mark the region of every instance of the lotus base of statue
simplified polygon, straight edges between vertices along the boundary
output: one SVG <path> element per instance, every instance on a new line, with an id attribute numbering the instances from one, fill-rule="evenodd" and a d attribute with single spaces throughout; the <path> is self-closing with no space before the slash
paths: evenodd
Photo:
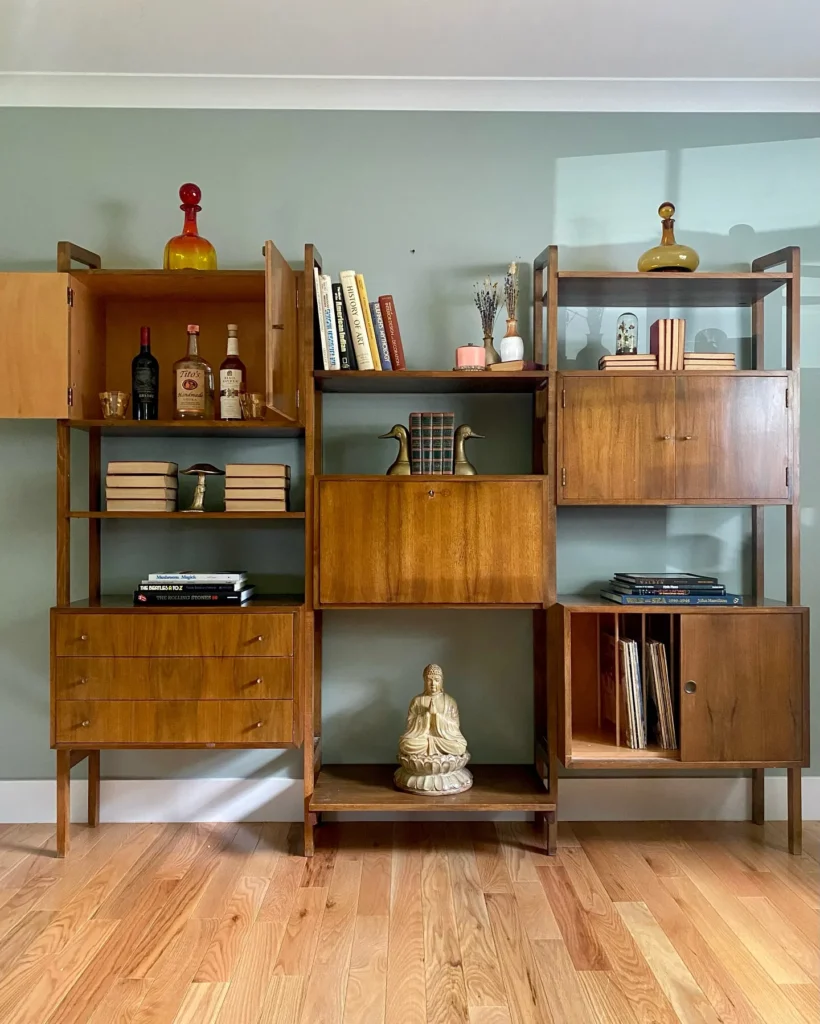
<path id="1" fill-rule="evenodd" d="M 473 776 L 466 766 L 470 759 L 469 752 L 462 755 L 430 755 L 408 756 L 399 754 L 400 767 L 394 773 L 394 782 L 397 788 L 403 791 L 431 797 L 453 795 L 465 792 L 473 786 Z"/>

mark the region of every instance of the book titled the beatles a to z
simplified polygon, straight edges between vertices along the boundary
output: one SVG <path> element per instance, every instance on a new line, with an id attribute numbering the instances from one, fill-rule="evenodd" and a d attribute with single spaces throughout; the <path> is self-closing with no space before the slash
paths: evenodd
<path id="1" fill-rule="evenodd" d="M 332 286 L 332 295 L 339 349 L 340 366 L 341 370 L 355 370 L 357 366 L 344 299 L 343 290 L 341 284 L 335 282 Z"/>
<path id="2" fill-rule="evenodd" d="M 358 290 L 355 271 L 350 270 L 340 272 L 340 280 L 343 291 L 353 345 L 358 368 L 363 371 L 377 369 L 374 365 Z"/>
<path id="3" fill-rule="evenodd" d="M 247 571 L 236 571 L 205 573 L 189 571 L 150 573 L 147 578 L 148 582 L 173 582 L 196 583 L 229 583 L 234 584 L 244 582 L 247 578 Z"/>
<path id="4" fill-rule="evenodd" d="M 379 301 L 390 353 L 392 369 L 396 371 L 406 369 L 405 357 L 394 302 L 392 295 L 384 295 L 379 297 Z"/>
<path id="5" fill-rule="evenodd" d="M 686 596 L 672 595 L 629 595 L 607 591 L 601 591 L 600 596 L 604 599 L 624 605 L 659 605 L 726 606 L 743 605 L 743 599 L 741 595 L 730 594 L 718 595 L 690 595 Z"/>
<path id="6" fill-rule="evenodd" d="M 214 605 L 240 605 L 246 603 L 253 595 L 255 587 L 249 586 L 240 591 L 228 592 L 145 592 L 141 590 L 134 591 L 134 605 L 175 605 L 179 604 Z"/>
<path id="7" fill-rule="evenodd" d="M 391 358 L 381 308 L 377 301 L 371 301 L 369 306 L 375 334 L 380 361 L 383 370 L 388 371 L 392 370 Z"/>
<path id="8" fill-rule="evenodd" d="M 138 589 L 142 592 L 194 593 L 200 592 L 221 593 L 232 593 L 244 589 L 247 585 L 245 581 L 234 583 L 157 583 L 149 581 L 142 581 Z"/>

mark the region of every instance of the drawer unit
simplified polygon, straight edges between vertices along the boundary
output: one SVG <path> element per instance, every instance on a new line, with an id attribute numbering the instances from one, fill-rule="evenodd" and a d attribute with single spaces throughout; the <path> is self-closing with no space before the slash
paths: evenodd
<path id="1" fill-rule="evenodd" d="M 70 613 L 56 615 L 56 656 L 115 657 L 236 657 L 291 656 L 294 648 L 294 616 L 290 614 L 267 614 L 236 611 L 225 614 L 210 614 L 154 612 L 140 609 L 131 614 Z"/>
<path id="2" fill-rule="evenodd" d="M 268 745 L 290 745 L 293 741 L 293 702 L 289 700 L 130 700 L 57 700 L 56 705 L 56 744 L 79 748 L 86 746 L 164 746 L 175 747 L 220 745 L 258 747 Z"/>
<path id="3" fill-rule="evenodd" d="M 150 658 L 58 657 L 55 664 L 55 694 L 58 700 L 188 700 L 289 699 L 293 697 L 293 659 L 284 657 L 276 658 L 255 657 L 239 658 L 194 658 L 164 657 Z"/>

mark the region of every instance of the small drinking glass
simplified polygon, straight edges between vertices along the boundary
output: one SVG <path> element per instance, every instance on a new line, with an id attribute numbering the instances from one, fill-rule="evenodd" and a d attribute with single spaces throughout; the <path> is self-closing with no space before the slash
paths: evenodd
<path id="1" fill-rule="evenodd" d="M 265 419 L 267 412 L 267 408 L 264 394 L 256 392 L 240 394 L 240 402 L 243 415 L 243 419 L 260 421 Z"/>
<path id="2" fill-rule="evenodd" d="M 120 391 L 104 391 L 99 394 L 104 419 L 124 419 L 127 414 L 131 397 L 129 393 Z"/>

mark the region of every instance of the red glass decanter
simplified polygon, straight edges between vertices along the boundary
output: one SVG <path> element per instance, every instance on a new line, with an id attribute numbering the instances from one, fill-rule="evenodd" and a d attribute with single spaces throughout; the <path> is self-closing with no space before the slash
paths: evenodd
<path id="1" fill-rule="evenodd" d="M 198 204 L 201 198 L 201 190 L 196 184 L 186 183 L 179 188 L 179 196 L 182 202 L 180 207 L 185 213 L 182 233 L 170 239 L 166 245 L 164 253 L 163 268 L 167 270 L 189 269 L 198 270 L 217 270 L 217 259 L 214 247 L 208 240 L 200 236 L 197 229 L 197 213 L 202 209 Z"/>

